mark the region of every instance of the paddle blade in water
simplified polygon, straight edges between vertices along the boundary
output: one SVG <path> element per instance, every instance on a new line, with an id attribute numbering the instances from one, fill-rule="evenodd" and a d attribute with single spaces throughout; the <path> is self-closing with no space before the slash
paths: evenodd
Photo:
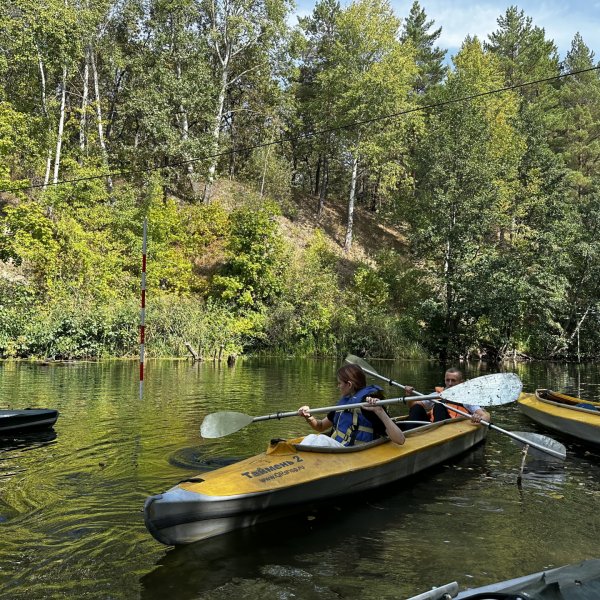
<path id="1" fill-rule="evenodd" d="M 445 400 L 462 404 L 467 404 L 485 406 L 496 406 L 505 404 L 516 401 L 519 396 L 522 389 L 522 384 L 518 376 L 513 373 L 498 373 L 489 375 L 478 377 L 444 390 L 440 395 Z"/>
<path id="2" fill-rule="evenodd" d="M 528 455 L 535 459 L 541 459 L 550 460 L 549 457 L 552 456 L 557 459 L 562 460 L 566 459 L 566 449 L 564 445 L 550 437 L 536 433 L 528 432 L 511 432 L 527 441 L 545 448 L 551 451 L 552 455 L 542 450 L 538 449 L 533 446 L 529 446 L 528 451 Z M 517 440 L 514 441 L 522 447 L 523 443 Z"/>
<path id="3" fill-rule="evenodd" d="M 222 411 L 208 414 L 203 421 L 201 426 L 200 433 L 203 438 L 220 438 L 231 434 L 241 429 L 253 421 L 253 417 L 243 413 L 227 411 Z"/>

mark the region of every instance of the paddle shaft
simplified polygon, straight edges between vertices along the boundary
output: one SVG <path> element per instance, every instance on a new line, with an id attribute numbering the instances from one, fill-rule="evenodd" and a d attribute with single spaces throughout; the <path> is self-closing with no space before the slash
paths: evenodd
<path id="1" fill-rule="evenodd" d="M 396 381 L 386 377 L 378 373 L 368 369 L 361 365 L 362 370 L 367 373 L 384 381 L 391 385 L 402 388 L 402 389 L 406 389 L 406 386 Z M 425 395 L 413 389 L 414 396 L 420 396 L 420 399 L 424 399 Z M 439 397 L 439 394 L 436 394 L 435 397 Z"/>
<path id="2" fill-rule="evenodd" d="M 560 453 L 550 448 L 545 447 L 531 440 L 526 439 L 512 432 L 495 425 L 482 419 L 479 423 L 486 426 L 490 429 L 503 433 L 521 443 L 549 454 L 557 458 L 564 459 L 564 456 Z M 469 413 L 461 411 L 457 407 L 453 406 L 452 411 L 469 418 L 472 416 Z M 436 399 L 432 399 L 433 402 L 447 406 L 444 403 Z"/>
<path id="3" fill-rule="evenodd" d="M 434 399 L 439 397 L 438 393 L 427 396 L 417 396 L 379 400 L 372 404 L 366 402 L 315 408 L 310 410 L 310 414 L 326 414 L 330 412 L 335 412 L 378 405 L 385 406 L 383 405 L 403 403 L 409 400 L 430 399 Z M 251 422 L 256 422 L 298 416 L 298 411 L 292 411 L 288 412 L 280 412 L 262 416 L 254 417 Z"/>
<path id="4" fill-rule="evenodd" d="M 503 433 L 519 442 L 530 446 L 558 458 L 565 459 L 560 453 L 550 448 L 545 447 L 530 440 L 525 439 L 520 436 L 484 420 L 481 420 L 480 423 L 493 430 Z M 374 371 L 362 367 L 363 371 L 392 385 L 405 389 L 405 386 Z M 425 396 L 415 390 L 412 390 L 419 400 L 430 399 L 434 402 L 447 407 L 447 405 L 439 399 L 439 395 Z M 464 412 L 453 406 L 452 410 L 457 413 L 469 418 L 472 416 L 468 413 Z M 415 398 L 404 398 L 406 400 Z"/>

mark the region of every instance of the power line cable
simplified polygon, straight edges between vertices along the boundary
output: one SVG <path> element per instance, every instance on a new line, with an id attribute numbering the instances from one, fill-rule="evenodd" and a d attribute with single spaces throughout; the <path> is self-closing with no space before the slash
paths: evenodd
<path id="1" fill-rule="evenodd" d="M 52 186 L 59 186 L 112 177 L 122 177 L 160 171 L 169 168 L 175 168 L 214 158 L 218 158 L 237 153 L 248 152 L 253 150 L 300 140 L 313 138 L 322 135 L 391 119 L 421 111 L 426 111 L 509 91 L 533 85 L 559 80 L 564 78 L 600 70 L 600 65 L 597 66 L 561 74 L 528 82 L 524 82 L 462 97 L 417 107 L 368 119 L 357 121 L 296 136 L 288 136 L 272 141 L 206 155 L 165 165 L 136 169 L 111 171 L 100 174 L 71 179 L 65 179 L 52 182 L 9 187 L 0 189 L 0 193 L 30 190 Z"/>

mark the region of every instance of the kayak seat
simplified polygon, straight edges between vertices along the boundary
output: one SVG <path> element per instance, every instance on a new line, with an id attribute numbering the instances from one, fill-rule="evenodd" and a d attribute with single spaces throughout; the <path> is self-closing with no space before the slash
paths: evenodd
<path id="1" fill-rule="evenodd" d="M 582 402 L 578 403 L 575 406 L 579 408 L 583 408 L 588 410 L 592 410 L 596 411 L 599 410 L 597 406 L 588 403 Z"/>
<path id="2" fill-rule="evenodd" d="M 363 451 L 376 446 L 389 442 L 389 438 L 385 436 L 370 442 L 353 446 L 348 446 L 339 448 L 335 447 L 326 447 L 307 445 L 302 445 L 302 443 L 292 444 L 297 450 L 308 452 L 335 453 L 343 454 Z M 424 432 L 444 425 L 448 423 L 453 423 L 462 420 L 467 420 L 466 416 L 450 419 L 434 423 L 429 423 L 425 422 L 423 425 L 410 430 L 404 431 L 405 437 L 409 437 L 419 435 Z M 395 419 L 395 422 L 402 422 Z"/>
<path id="3" fill-rule="evenodd" d="M 333 453 L 338 454 L 343 454 L 361 451 L 389 442 L 389 438 L 385 437 L 381 437 L 373 441 L 366 443 L 353 446 L 337 447 L 329 447 L 306 445 L 302 445 L 302 443 L 294 444 L 293 445 L 296 449 L 305 452 Z"/>

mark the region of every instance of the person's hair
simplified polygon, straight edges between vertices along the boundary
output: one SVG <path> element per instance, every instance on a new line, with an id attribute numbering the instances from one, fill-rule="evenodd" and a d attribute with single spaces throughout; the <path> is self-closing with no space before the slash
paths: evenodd
<path id="1" fill-rule="evenodd" d="M 337 375 L 338 380 L 351 383 L 353 387 L 353 391 L 356 392 L 367 386 L 366 385 L 366 375 L 359 365 L 352 364 L 348 364 L 338 368 Z"/>
<path id="2" fill-rule="evenodd" d="M 461 381 L 464 381 L 464 376 L 463 372 L 459 369 L 455 367 L 450 367 L 444 372 L 447 373 L 456 374 L 460 376 Z"/>

